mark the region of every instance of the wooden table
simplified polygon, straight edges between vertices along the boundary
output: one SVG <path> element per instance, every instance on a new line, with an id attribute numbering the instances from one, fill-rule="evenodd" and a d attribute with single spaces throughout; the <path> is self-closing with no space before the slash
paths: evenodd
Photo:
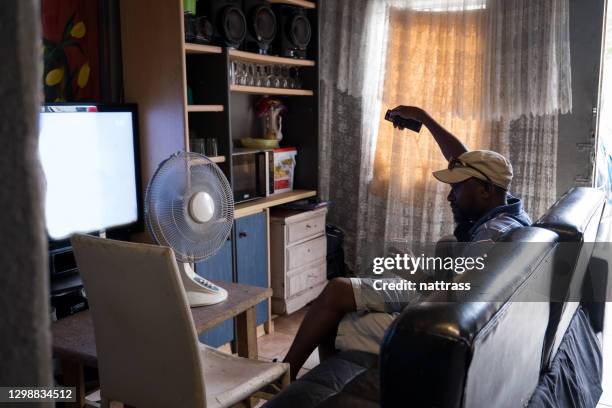
<path id="1" fill-rule="evenodd" d="M 238 356 L 257 359 L 256 317 L 255 310 L 256 305 L 272 296 L 272 289 L 241 284 L 222 282 L 214 282 L 228 291 L 228 299 L 218 304 L 210 306 L 191 308 L 197 333 L 201 333 L 233 317 L 237 317 L 236 345 Z M 52 324 L 53 352 L 54 356 L 60 360 L 64 386 L 76 386 L 76 403 L 69 405 L 73 406 L 84 407 L 85 395 L 83 366 L 97 367 L 97 355 L 91 313 L 87 310 L 57 321 Z"/>

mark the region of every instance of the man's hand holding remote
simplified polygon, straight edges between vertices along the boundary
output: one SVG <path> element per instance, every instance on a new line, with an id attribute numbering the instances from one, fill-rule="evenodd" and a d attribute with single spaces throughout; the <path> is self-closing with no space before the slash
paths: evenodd
<path id="1" fill-rule="evenodd" d="M 420 108 L 408 106 L 399 106 L 391 110 L 388 110 L 385 116 L 385 120 L 392 122 L 395 128 L 402 130 L 406 128 L 418 133 L 420 130 L 423 122 L 421 119 L 423 112 Z"/>
<path id="2" fill-rule="evenodd" d="M 431 133 L 439 146 L 445 158 L 449 160 L 454 157 L 458 157 L 469 149 L 456 137 L 437 122 L 425 111 L 418 107 L 400 105 L 393 109 L 389 110 L 384 118 L 394 123 L 394 127 L 402 129 L 407 127 L 418 133 L 421 125 L 425 125 Z"/>

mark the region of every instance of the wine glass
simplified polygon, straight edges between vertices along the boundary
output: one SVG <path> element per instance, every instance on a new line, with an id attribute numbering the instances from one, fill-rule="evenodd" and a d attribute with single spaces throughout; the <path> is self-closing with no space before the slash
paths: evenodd
<path id="1" fill-rule="evenodd" d="M 290 76 L 289 70 L 289 66 L 285 65 L 281 66 L 281 87 L 286 89 L 290 88 L 289 83 L 289 74 Z"/>
<path id="2" fill-rule="evenodd" d="M 275 88 L 280 88 L 281 86 L 281 69 L 279 65 L 273 65 L 272 72 L 272 86 Z"/>
<path id="3" fill-rule="evenodd" d="M 300 77 L 300 72 L 298 68 L 296 66 L 295 73 L 294 83 L 296 89 L 302 89 L 302 85 L 303 83 Z"/>
<path id="4" fill-rule="evenodd" d="M 299 77 L 298 68 L 296 67 L 291 67 L 289 73 L 289 87 L 293 89 L 299 88 L 298 87 L 298 81 Z"/>
<path id="5" fill-rule="evenodd" d="M 241 85 L 246 85 L 246 66 L 244 62 L 238 62 L 236 66 L 237 66 L 236 77 L 236 84 Z"/>
<path id="6" fill-rule="evenodd" d="M 255 67 L 255 86 L 260 87 L 264 86 L 265 82 L 264 68 L 262 64 L 256 64 Z"/>
<path id="7" fill-rule="evenodd" d="M 264 67 L 264 72 L 265 80 L 263 86 L 267 87 L 271 87 L 272 85 L 272 65 L 268 64 L 267 63 Z"/>
<path id="8" fill-rule="evenodd" d="M 255 84 L 255 69 L 254 64 L 250 63 L 248 63 L 246 72 L 248 73 L 246 74 L 247 80 L 247 85 L 250 86 L 254 86 Z"/>
<path id="9" fill-rule="evenodd" d="M 239 70 L 238 65 L 239 65 L 237 61 L 232 61 L 230 65 L 229 79 L 231 85 L 235 85 L 239 84 L 239 77 L 238 79 Z"/>

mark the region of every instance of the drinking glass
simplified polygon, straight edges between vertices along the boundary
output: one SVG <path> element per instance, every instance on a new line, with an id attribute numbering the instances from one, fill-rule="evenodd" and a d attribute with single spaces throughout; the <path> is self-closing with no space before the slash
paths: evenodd
<path id="1" fill-rule="evenodd" d="M 205 155 L 205 139 L 203 138 L 191 138 L 190 141 L 190 151 L 204 155 Z"/>
<path id="2" fill-rule="evenodd" d="M 264 70 L 263 65 L 259 64 L 255 64 L 255 86 L 260 87 L 264 86 L 265 80 Z"/>
<path id="3" fill-rule="evenodd" d="M 264 65 L 264 76 L 265 78 L 263 86 L 267 87 L 271 87 L 272 85 L 272 65 L 268 64 Z"/>
<path id="4" fill-rule="evenodd" d="M 230 84 L 235 85 L 239 84 L 239 69 L 238 64 L 236 61 L 232 61 L 230 67 Z"/>
<path id="5" fill-rule="evenodd" d="M 255 84 L 255 65 L 251 63 L 248 63 L 247 66 L 247 85 L 250 86 L 254 86 Z"/>
<path id="6" fill-rule="evenodd" d="M 272 78 L 272 87 L 276 88 L 280 88 L 281 86 L 281 70 L 279 65 L 273 65 L 272 71 L 272 75 L 271 80 Z"/>
<path id="7" fill-rule="evenodd" d="M 243 62 L 239 65 L 241 66 L 242 74 L 241 81 L 241 85 L 248 85 L 249 80 L 248 73 L 248 64 L 245 62 Z"/>
<path id="8" fill-rule="evenodd" d="M 300 76 L 300 72 L 298 68 L 296 66 L 295 73 L 294 83 L 296 89 L 302 89 L 303 82 L 302 81 Z"/>
<path id="9" fill-rule="evenodd" d="M 293 89 L 297 89 L 298 87 L 298 79 L 299 75 L 297 67 L 291 67 L 289 73 L 289 87 Z"/>
<path id="10" fill-rule="evenodd" d="M 239 83 L 239 73 L 240 75 L 239 67 L 239 63 L 236 61 L 232 61 L 230 65 L 229 80 L 231 85 L 238 85 Z"/>
<path id="11" fill-rule="evenodd" d="M 290 88 L 289 83 L 289 66 L 285 65 L 281 66 L 281 88 L 286 88 L 284 89 Z"/>
<path id="12" fill-rule="evenodd" d="M 217 140 L 218 139 L 210 137 L 212 138 L 206 138 L 205 141 L 205 148 L 206 156 L 211 157 L 217 156 L 218 154 Z"/>

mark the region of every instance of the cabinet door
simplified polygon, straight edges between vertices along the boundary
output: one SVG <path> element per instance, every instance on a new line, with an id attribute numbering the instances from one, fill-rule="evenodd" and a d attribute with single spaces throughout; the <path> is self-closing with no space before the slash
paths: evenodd
<path id="1" fill-rule="evenodd" d="M 267 232 L 266 217 L 264 211 L 261 213 L 241 218 L 235 220 L 237 282 L 240 283 L 269 288 L 268 275 Z M 256 306 L 256 319 L 257 325 L 264 323 L 268 317 L 268 299 Z"/>
<path id="2" fill-rule="evenodd" d="M 227 240 L 217 253 L 212 257 L 200 262 L 196 263 L 196 273 L 206 279 L 230 282 L 232 282 L 232 248 L 231 241 Z M 214 328 L 202 333 L 199 337 L 201 342 L 213 347 L 218 347 L 234 339 L 234 326 L 233 319 L 228 319 Z"/>

